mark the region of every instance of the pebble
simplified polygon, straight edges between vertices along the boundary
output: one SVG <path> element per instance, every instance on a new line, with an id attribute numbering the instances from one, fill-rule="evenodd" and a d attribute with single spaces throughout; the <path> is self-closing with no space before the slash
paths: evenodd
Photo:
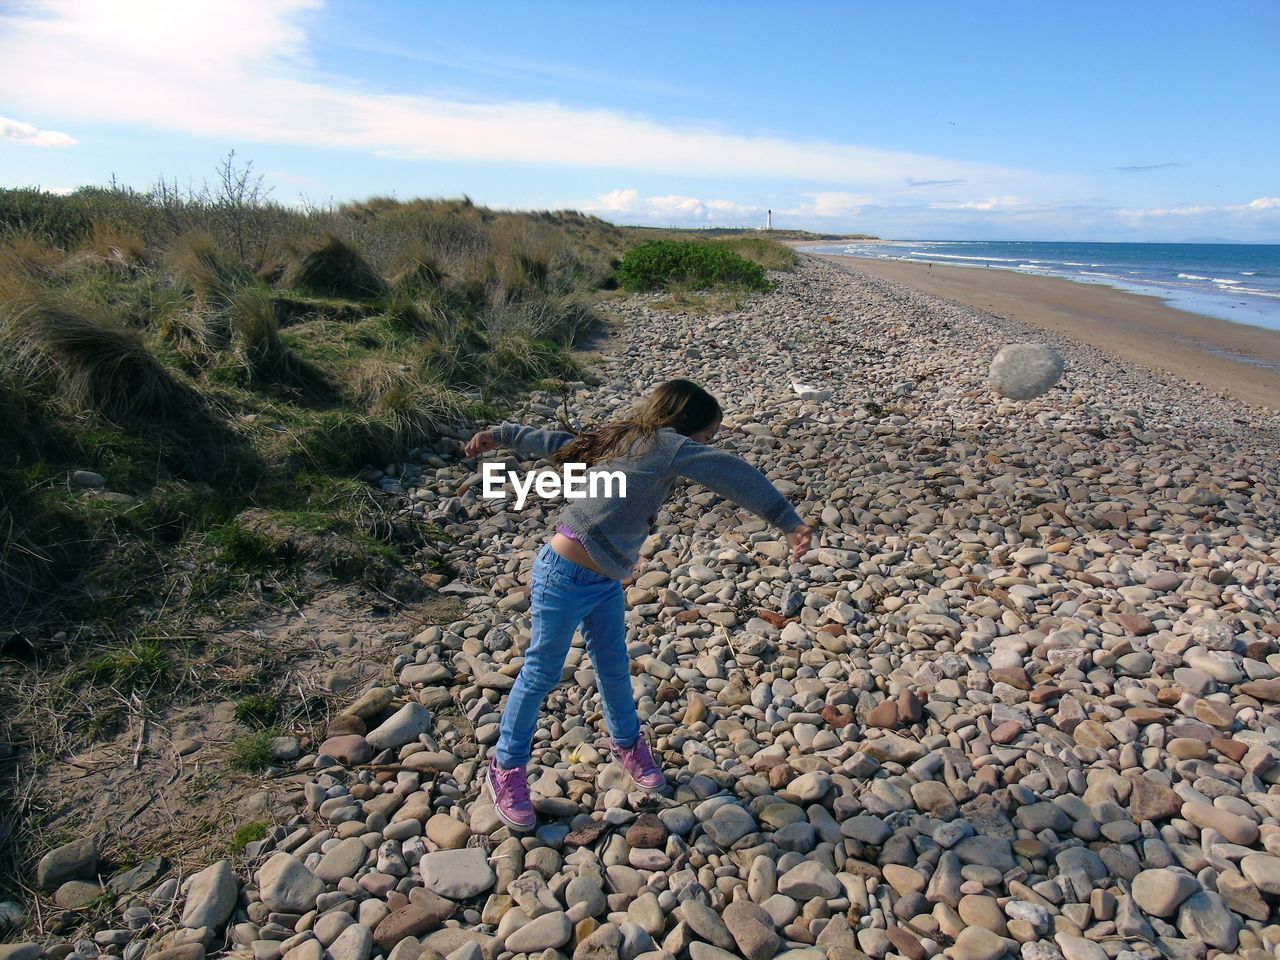
<path id="1" fill-rule="evenodd" d="M 1172 870 L 1142 870 L 1132 881 L 1132 897 L 1139 907 L 1150 916 L 1171 917 L 1185 900 L 1200 889 L 1200 883 L 1192 876 Z"/>
<path id="2" fill-rule="evenodd" d="M 431 714 L 420 704 L 415 701 L 410 701 L 388 719 L 367 734 L 365 738 L 368 744 L 375 750 L 379 750 L 399 747 L 417 740 L 420 735 L 427 732 L 431 725 Z"/>
<path id="3" fill-rule="evenodd" d="M 531 953 L 537 951 L 559 948 L 568 942 L 573 932 L 572 925 L 564 911 L 555 911 L 530 920 L 509 936 L 505 942 L 506 949 L 518 953 Z"/>
<path id="4" fill-rule="evenodd" d="M 424 885 L 432 892 L 451 900 L 466 900 L 488 890 L 495 882 L 495 874 L 488 862 L 483 849 L 474 847 L 460 850 L 449 850 L 426 854 L 421 860 L 419 866 Z"/>
<path id="5" fill-rule="evenodd" d="M 52 891 L 66 881 L 75 879 L 86 880 L 93 880 L 98 858 L 98 849 L 96 841 L 90 838 L 71 841 L 51 850 L 44 855 L 37 864 L 36 884 L 41 890 Z"/>
<path id="6" fill-rule="evenodd" d="M 257 882 L 262 902 L 271 910 L 283 913 L 303 913 L 314 907 L 317 899 L 325 890 L 325 883 L 294 856 L 283 851 L 273 855 L 258 871 Z"/>
<path id="7" fill-rule="evenodd" d="M 227 922 L 235 905 L 239 889 L 239 884 L 227 860 L 221 860 L 191 877 L 180 925 L 189 929 L 209 928 L 214 931 L 220 930 Z"/>
<path id="8" fill-rule="evenodd" d="M 1005 940 L 991 931 L 980 927 L 967 926 L 963 928 L 956 937 L 954 944 L 945 950 L 945 955 L 952 960 L 996 960 L 1007 952 L 1008 947 Z"/>

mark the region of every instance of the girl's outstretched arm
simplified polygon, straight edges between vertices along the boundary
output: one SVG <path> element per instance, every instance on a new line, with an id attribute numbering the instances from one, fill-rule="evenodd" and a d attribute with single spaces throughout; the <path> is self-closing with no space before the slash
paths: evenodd
<path id="1" fill-rule="evenodd" d="M 502 446 L 530 456 L 548 458 L 563 445 L 574 439 L 574 435 L 564 431 L 546 430 L 524 426 L 511 422 L 504 422 L 495 429 L 482 431 L 474 435 L 464 448 L 465 455 L 474 457 Z"/>
<path id="2" fill-rule="evenodd" d="M 679 475 L 695 481 L 742 506 L 785 533 L 796 558 L 808 551 L 812 533 L 780 491 L 757 469 L 736 455 L 695 442 L 688 442 L 681 446 L 673 461 L 673 467 Z"/>

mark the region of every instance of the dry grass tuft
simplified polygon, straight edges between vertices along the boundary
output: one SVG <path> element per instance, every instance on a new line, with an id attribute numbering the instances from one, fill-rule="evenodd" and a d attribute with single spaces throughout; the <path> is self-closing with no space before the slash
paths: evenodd
<path id="1" fill-rule="evenodd" d="M 390 395 L 412 390 L 420 375 L 408 364 L 383 353 L 377 353 L 363 359 L 355 369 L 351 382 L 352 396 L 368 407 L 375 407 Z"/>
<path id="2" fill-rule="evenodd" d="M 251 282 L 251 278 L 246 271 L 231 263 L 217 250 L 211 237 L 205 233 L 193 233 L 179 240 L 171 250 L 170 259 L 175 274 L 192 292 L 199 306 L 222 308 L 232 304 L 237 290 Z"/>
<path id="3" fill-rule="evenodd" d="M 343 298 L 355 300 L 373 300 L 386 296 L 387 284 L 354 246 L 336 235 L 330 233 L 322 243 L 303 256 L 284 278 L 284 284 L 317 296 Z"/>
<path id="4" fill-rule="evenodd" d="M 16 368 L 33 379 L 49 384 L 72 410 L 97 413 L 117 424 L 136 423 L 141 419 L 161 424 L 186 418 L 200 405 L 198 395 L 176 379 L 148 349 L 140 334 L 85 306 L 63 299 L 46 297 L 11 301 L 0 308 L 0 341 Z"/>
<path id="5" fill-rule="evenodd" d="M 228 312 L 232 344 L 237 358 L 254 381 L 296 386 L 303 386 L 310 378 L 300 360 L 279 337 L 279 328 L 274 298 L 269 290 L 256 287 L 249 287 L 237 292 Z"/>
<path id="6" fill-rule="evenodd" d="M 0 270 L 19 269 L 42 281 L 49 281 L 66 257 L 62 251 L 37 237 L 27 234 L 12 234 L 5 237 L 0 248 Z"/>
<path id="7" fill-rule="evenodd" d="M 711 243 L 727 247 L 740 256 L 756 263 L 768 270 L 790 271 L 796 267 L 798 260 L 796 253 L 791 247 L 768 238 L 756 236 L 742 236 L 712 240 Z"/>
<path id="8" fill-rule="evenodd" d="M 95 220 L 86 242 L 83 248 L 112 264 L 126 269 L 145 265 L 149 258 L 145 241 L 141 234 L 135 230 L 103 220 Z"/>
<path id="9" fill-rule="evenodd" d="M 446 274 L 435 254 L 424 243 L 417 243 L 402 257 L 392 275 L 391 285 L 397 293 L 404 292 L 415 295 L 437 290 L 445 279 Z"/>

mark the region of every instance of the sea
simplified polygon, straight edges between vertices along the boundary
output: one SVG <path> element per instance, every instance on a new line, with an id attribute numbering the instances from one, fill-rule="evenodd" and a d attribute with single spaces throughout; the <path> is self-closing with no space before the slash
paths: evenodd
<path id="1" fill-rule="evenodd" d="M 1134 293 L 1155 296 L 1177 309 L 1280 331 L 1280 244 L 996 241 L 853 241 L 804 247 L 808 251 L 870 258 L 925 262 L 983 269 L 1003 269 L 1031 275 L 1062 277 L 1083 283 L 1104 284 Z"/>

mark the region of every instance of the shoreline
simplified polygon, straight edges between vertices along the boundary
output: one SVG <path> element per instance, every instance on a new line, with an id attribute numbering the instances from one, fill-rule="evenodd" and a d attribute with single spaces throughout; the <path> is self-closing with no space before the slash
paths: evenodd
<path id="1" fill-rule="evenodd" d="M 1180 310 L 1151 297 L 1102 285 L 1082 284 L 1065 278 L 1029 276 L 1013 272 L 813 253 L 797 245 L 797 251 L 833 264 L 892 281 L 1002 317 L 1018 320 L 1107 352 L 1113 356 L 1191 382 L 1198 382 L 1254 407 L 1280 408 L 1280 332 Z"/>

